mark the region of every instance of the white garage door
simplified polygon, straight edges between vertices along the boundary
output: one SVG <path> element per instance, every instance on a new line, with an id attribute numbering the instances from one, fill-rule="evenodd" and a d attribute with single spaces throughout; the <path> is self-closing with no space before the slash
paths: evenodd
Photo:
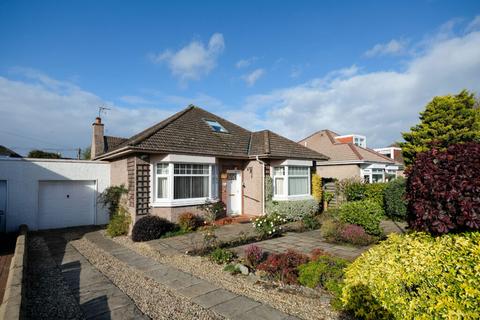
<path id="1" fill-rule="evenodd" d="M 73 181 L 39 181 L 39 199 L 38 222 L 38 229 L 62 228 L 67 227 L 85 225 L 90 225 L 95 223 L 94 214 L 95 216 L 95 181 Z"/>

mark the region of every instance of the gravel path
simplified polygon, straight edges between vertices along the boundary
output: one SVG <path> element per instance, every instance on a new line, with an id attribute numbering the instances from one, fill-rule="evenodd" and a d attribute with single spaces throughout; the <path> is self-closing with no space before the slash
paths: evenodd
<path id="1" fill-rule="evenodd" d="M 299 292 L 293 287 L 277 287 L 273 288 L 257 281 L 257 279 L 247 276 L 233 276 L 228 273 L 223 271 L 223 267 L 211 262 L 206 258 L 183 255 L 162 255 L 147 244 L 143 243 L 133 243 L 129 237 L 116 237 L 113 240 L 141 254 L 154 259 L 159 262 L 169 265 L 196 276 L 233 292 L 267 304 L 274 308 L 303 319 L 341 319 L 342 317 L 330 308 L 330 294 L 314 290 L 306 290 Z"/>
<path id="2" fill-rule="evenodd" d="M 27 267 L 28 277 L 28 287 L 26 296 L 28 308 L 26 308 L 25 319 L 83 319 L 83 314 L 78 303 L 67 284 L 64 280 L 59 269 L 53 259 L 47 245 L 42 237 L 34 236 L 28 240 L 28 255 L 29 262 Z"/>
<path id="3" fill-rule="evenodd" d="M 191 302 L 184 298 L 177 295 L 166 287 L 147 277 L 140 271 L 130 267 L 99 248 L 89 241 L 85 239 L 80 239 L 70 243 L 100 271 L 132 299 L 140 310 L 153 319 L 198 319 L 202 320 L 213 319 L 222 319 L 224 318 Z"/>

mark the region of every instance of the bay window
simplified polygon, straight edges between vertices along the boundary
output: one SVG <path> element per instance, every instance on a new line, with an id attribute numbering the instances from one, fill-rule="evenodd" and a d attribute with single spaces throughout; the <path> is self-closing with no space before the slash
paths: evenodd
<path id="1" fill-rule="evenodd" d="M 214 164 L 172 163 L 161 162 L 155 164 L 154 171 L 153 204 L 164 205 L 192 205 L 204 203 L 208 199 L 212 199 L 218 197 L 218 178 L 217 169 Z"/>
<path id="2" fill-rule="evenodd" d="M 274 198 L 281 199 L 283 198 L 288 199 L 289 197 L 310 196 L 310 167 L 302 166 L 280 166 L 278 167 L 273 167 L 273 180 Z"/>

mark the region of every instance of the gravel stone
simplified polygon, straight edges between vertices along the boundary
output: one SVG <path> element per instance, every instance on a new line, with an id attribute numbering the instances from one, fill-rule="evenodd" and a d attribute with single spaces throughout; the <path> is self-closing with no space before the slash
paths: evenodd
<path id="1" fill-rule="evenodd" d="M 330 305 L 331 295 L 326 292 L 319 290 L 311 290 L 307 293 L 301 288 L 296 289 L 290 288 L 280 285 L 273 285 L 259 280 L 252 282 L 252 276 L 239 275 L 235 276 L 223 271 L 223 266 L 214 263 L 203 257 L 178 254 L 170 255 L 163 255 L 149 246 L 148 243 L 134 242 L 125 236 L 113 238 L 113 240 L 141 254 L 154 259 L 159 262 L 166 264 L 196 276 L 209 282 L 224 288 L 237 294 L 245 296 L 266 304 L 274 308 L 303 319 L 345 319 L 345 316 L 340 314 L 332 309 Z"/>
<path id="2" fill-rule="evenodd" d="M 61 271 L 53 260 L 47 245 L 42 237 L 36 236 L 32 236 L 28 242 L 29 261 L 27 265 L 28 279 L 26 298 L 26 305 L 27 305 L 25 317 L 27 319 L 84 319 L 84 316 L 77 301 L 62 276 Z"/>
<path id="3" fill-rule="evenodd" d="M 215 320 L 224 318 L 211 311 L 189 301 L 184 297 L 177 294 L 163 285 L 150 278 L 146 277 L 144 273 L 125 264 L 99 248 L 94 244 L 83 237 L 82 239 L 70 243 L 97 268 L 101 272 L 132 299 L 141 311 L 153 319 L 195 319 L 204 320 L 211 319 Z"/>

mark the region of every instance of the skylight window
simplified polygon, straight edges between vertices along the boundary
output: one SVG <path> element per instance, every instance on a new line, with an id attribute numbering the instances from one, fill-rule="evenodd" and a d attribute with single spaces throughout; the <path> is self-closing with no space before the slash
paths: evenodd
<path id="1" fill-rule="evenodd" d="M 210 126 L 213 131 L 218 132 L 224 133 L 228 133 L 228 129 L 227 131 L 219 122 L 212 120 L 205 120 L 208 125 Z"/>

